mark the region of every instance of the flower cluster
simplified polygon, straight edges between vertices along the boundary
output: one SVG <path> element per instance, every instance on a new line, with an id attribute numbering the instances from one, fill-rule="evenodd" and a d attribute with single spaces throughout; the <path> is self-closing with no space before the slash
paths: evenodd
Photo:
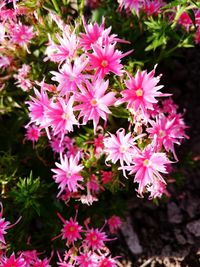
<path id="1" fill-rule="evenodd" d="M 155 76 L 156 68 L 149 72 L 138 70 L 134 75 L 126 71 L 120 59 L 132 51 L 124 54 L 116 48 L 117 41 L 124 42 L 111 33 L 111 28 L 105 28 L 105 19 L 100 26 L 96 23 L 88 25 L 83 18 L 84 32 L 76 33 L 77 26 L 73 29 L 57 19 L 56 20 L 61 33 L 56 33 L 57 43 L 53 43 L 53 38 L 49 35 L 49 42 L 46 49 L 46 60 L 50 60 L 58 64 L 58 71 L 51 71 L 53 83 L 37 82 L 38 89 L 34 89 L 35 96 L 31 96 L 30 100 L 26 102 L 29 110 L 30 122 L 27 127 L 41 131 L 45 130 L 54 152 L 59 154 L 59 161 L 55 163 L 57 168 L 51 169 L 54 173 L 53 177 L 60 190 L 57 196 L 66 200 L 72 197 L 78 198 L 83 203 L 89 204 L 98 199 L 99 192 L 105 189 L 107 179 L 104 174 L 109 173 L 112 180 L 112 168 L 108 168 L 110 162 L 115 165 L 119 162 L 118 169 L 123 171 L 124 176 L 135 174 L 134 182 L 139 183 L 138 193 L 141 197 L 146 192 L 150 192 L 150 198 L 159 197 L 166 192 L 166 183 L 162 175 L 168 173 L 168 165 L 172 162 L 168 157 L 170 152 L 177 161 L 174 145 L 179 144 L 186 137 L 185 130 L 186 126 L 171 99 L 166 99 L 162 104 L 161 99 L 171 95 L 160 92 L 164 85 L 159 85 L 161 76 Z M 128 113 L 129 129 L 115 127 L 115 133 L 109 132 L 110 124 L 109 118 L 112 117 L 112 109 L 120 110 L 126 109 Z M 94 137 L 90 137 L 82 143 L 82 149 L 76 145 L 76 138 L 70 138 L 81 126 L 90 125 L 90 120 L 93 124 Z M 96 162 L 105 157 L 105 165 L 97 165 L 96 172 L 88 175 L 87 169 L 88 161 L 92 156 Z M 123 90 L 113 89 L 109 84 L 109 78 L 113 74 L 122 81 Z M 166 110 L 170 102 L 172 107 L 170 113 Z M 36 137 L 32 136 L 32 140 L 36 141 L 39 136 L 39 131 Z M 103 133 L 98 133 L 100 128 Z M 28 131 L 33 134 L 33 129 Z M 93 144 L 93 150 L 89 144 Z"/>
<path id="2" fill-rule="evenodd" d="M 58 212 L 58 216 L 63 223 L 63 227 L 61 231 L 61 234 L 54 238 L 62 237 L 62 239 L 66 240 L 66 244 L 68 248 L 65 253 L 63 260 L 58 253 L 59 260 L 58 265 L 65 266 L 95 267 L 104 266 L 113 267 L 117 266 L 116 258 L 111 258 L 109 249 L 106 247 L 105 242 L 112 241 L 107 236 L 103 229 L 105 225 L 100 229 L 96 228 L 89 228 L 89 219 L 85 220 L 85 230 L 77 221 L 77 213 L 75 218 L 70 218 L 69 220 L 65 220 Z M 117 229 L 121 225 L 121 221 L 118 216 L 114 216 L 109 219 L 109 225 L 112 231 Z M 81 244 L 77 241 L 81 241 Z"/>

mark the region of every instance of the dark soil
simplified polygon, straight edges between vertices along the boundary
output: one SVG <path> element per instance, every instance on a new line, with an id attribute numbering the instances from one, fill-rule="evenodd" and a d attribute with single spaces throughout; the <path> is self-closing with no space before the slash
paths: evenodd
<path id="1" fill-rule="evenodd" d="M 125 228 L 131 227 L 133 229 L 128 234 L 121 230 L 120 237 L 120 245 L 116 244 L 116 249 L 119 249 L 124 256 L 130 260 L 121 266 L 159 267 L 157 266 L 178 267 L 200 267 L 200 133 L 200 125 L 199 121 L 200 117 L 200 47 L 181 51 L 179 58 L 171 59 L 160 67 L 159 72 L 163 73 L 163 77 L 162 84 L 164 84 L 167 91 L 173 92 L 173 99 L 180 107 L 180 111 L 185 113 L 184 115 L 185 121 L 188 126 L 187 133 L 191 139 L 184 141 L 180 148 L 176 148 L 177 153 L 180 161 L 176 166 L 175 172 L 171 173 L 171 178 L 177 181 L 168 185 L 168 190 L 172 197 L 160 201 L 156 204 L 146 199 L 140 199 L 135 196 L 129 202 L 129 210 L 125 224 Z"/>

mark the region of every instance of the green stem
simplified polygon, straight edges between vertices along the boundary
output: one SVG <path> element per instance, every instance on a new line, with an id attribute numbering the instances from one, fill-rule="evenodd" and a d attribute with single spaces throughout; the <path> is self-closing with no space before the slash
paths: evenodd
<path id="1" fill-rule="evenodd" d="M 56 11 L 60 14 L 60 10 L 58 5 L 57 0 L 52 0 L 53 5 Z"/>

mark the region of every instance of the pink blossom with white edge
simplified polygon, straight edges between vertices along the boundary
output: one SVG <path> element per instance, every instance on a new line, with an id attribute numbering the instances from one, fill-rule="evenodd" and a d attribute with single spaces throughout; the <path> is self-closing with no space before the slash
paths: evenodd
<path id="1" fill-rule="evenodd" d="M 77 154 L 76 157 L 70 156 L 68 159 L 66 155 L 60 159 L 60 163 L 56 162 L 55 164 L 58 168 L 51 170 L 56 174 L 52 176 L 54 177 L 55 182 L 59 184 L 58 189 L 59 187 L 60 191 L 57 196 L 58 198 L 66 188 L 68 188 L 70 192 L 75 192 L 79 189 L 77 188 L 82 188 L 80 184 L 78 183 L 83 181 L 83 178 L 80 173 L 83 168 L 83 166 L 78 164 L 79 158 L 79 154 Z"/>
<path id="2" fill-rule="evenodd" d="M 132 161 L 132 157 L 134 153 L 135 153 L 137 149 L 135 141 L 138 137 L 134 139 L 131 135 L 131 131 L 127 134 L 125 134 L 125 129 L 121 128 L 114 134 L 116 135 L 109 133 L 109 137 L 105 137 L 104 140 L 104 145 L 105 147 L 104 152 L 107 154 L 106 161 L 113 161 L 111 162 L 115 164 L 119 159 L 121 165 L 124 166 L 124 161 L 128 166 Z"/>
<path id="3" fill-rule="evenodd" d="M 132 50 L 124 54 L 120 51 L 116 49 L 115 48 L 116 43 L 112 44 L 108 44 L 104 46 L 103 47 L 97 44 L 92 45 L 93 52 L 92 54 L 88 53 L 89 61 L 90 65 L 87 70 L 91 70 L 96 69 L 96 71 L 94 75 L 95 77 L 99 77 L 103 79 L 105 76 L 111 72 L 119 76 L 121 76 L 122 75 L 124 71 L 122 70 L 123 66 L 121 63 L 121 59 L 131 53 L 132 53 Z"/>
<path id="4" fill-rule="evenodd" d="M 135 174 L 134 182 L 138 183 L 139 185 L 137 191 L 140 196 L 143 196 L 143 193 L 148 189 L 146 188 L 157 183 L 156 185 L 158 185 L 158 181 L 161 181 L 161 185 L 166 182 L 165 181 L 163 177 L 162 177 L 160 173 L 164 173 L 164 174 L 168 173 L 166 165 L 171 163 L 171 162 L 167 157 L 165 153 L 161 152 L 154 152 L 154 148 L 149 145 L 142 151 L 139 151 L 133 155 L 132 165 L 119 168 L 125 170 L 130 171 L 129 173 L 130 175 Z"/>
<path id="5" fill-rule="evenodd" d="M 111 112 L 108 108 L 110 106 L 114 104 L 116 99 L 115 98 L 115 94 L 114 92 L 110 92 L 106 94 L 105 93 L 108 87 L 109 82 L 99 79 L 92 83 L 88 81 L 85 82 L 86 87 L 82 86 L 84 85 L 79 85 L 80 93 L 78 92 L 75 96 L 75 101 L 80 102 L 82 103 L 80 104 L 75 106 L 73 110 L 80 110 L 79 117 L 79 118 L 83 117 L 83 124 L 86 124 L 89 120 L 93 120 L 94 130 L 95 133 L 100 118 L 101 118 L 105 121 L 107 121 L 108 114 L 112 113 Z"/>
<path id="6" fill-rule="evenodd" d="M 124 103 L 127 103 L 127 108 L 131 111 L 137 112 L 139 108 L 144 117 L 148 120 L 148 110 L 154 110 L 154 104 L 158 102 L 157 97 L 170 96 L 169 94 L 164 94 L 159 91 L 163 86 L 164 85 L 156 85 L 158 84 L 160 80 L 160 76 L 154 77 L 155 73 L 155 69 L 148 73 L 146 72 L 148 71 L 142 71 L 142 72 L 138 70 L 134 78 L 129 74 L 128 73 L 129 78 L 130 79 L 125 81 L 125 82 L 127 89 L 126 89 L 121 92 L 122 98 L 117 101 L 116 104 L 117 105 Z"/>
<path id="7" fill-rule="evenodd" d="M 81 83 L 85 81 L 86 77 L 88 77 L 89 76 L 81 73 L 85 70 L 85 68 L 88 63 L 88 59 L 83 55 L 74 60 L 73 65 L 70 61 L 66 61 L 66 62 L 61 68 L 59 71 L 60 72 L 52 71 L 51 70 L 51 74 L 53 74 L 52 80 L 58 82 L 59 84 L 57 88 L 57 89 L 60 93 L 60 95 L 64 95 L 70 92 L 76 92 L 77 88 Z"/>
<path id="8" fill-rule="evenodd" d="M 74 100 L 73 96 L 67 100 L 63 98 L 60 97 L 55 100 L 52 100 L 50 104 L 46 110 L 47 123 L 46 126 L 52 128 L 53 134 L 54 136 L 60 134 L 61 136 L 61 141 L 62 143 L 65 134 L 69 132 L 73 131 L 73 126 L 79 124 L 75 117 L 74 113 L 73 112 L 73 106 Z"/>

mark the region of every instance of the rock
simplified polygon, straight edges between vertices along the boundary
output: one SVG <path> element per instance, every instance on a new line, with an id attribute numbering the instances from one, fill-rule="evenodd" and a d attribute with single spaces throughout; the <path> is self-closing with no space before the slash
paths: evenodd
<path id="1" fill-rule="evenodd" d="M 167 207 L 168 217 L 169 222 L 171 223 L 175 223 L 177 224 L 182 222 L 182 216 L 180 208 L 177 206 L 175 202 L 170 202 Z"/>
<path id="2" fill-rule="evenodd" d="M 199 237 L 200 237 L 200 219 L 198 220 L 196 220 L 191 222 L 186 225 L 186 227 L 190 233 L 192 233 L 194 236 Z"/>
<path id="3" fill-rule="evenodd" d="M 133 228 L 132 224 L 131 223 L 131 218 L 132 217 L 128 216 L 126 217 L 126 221 L 123 222 L 120 228 L 121 231 L 130 250 L 133 254 L 141 254 L 142 252 L 142 248 L 139 242 L 139 239 L 136 233 Z"/>

